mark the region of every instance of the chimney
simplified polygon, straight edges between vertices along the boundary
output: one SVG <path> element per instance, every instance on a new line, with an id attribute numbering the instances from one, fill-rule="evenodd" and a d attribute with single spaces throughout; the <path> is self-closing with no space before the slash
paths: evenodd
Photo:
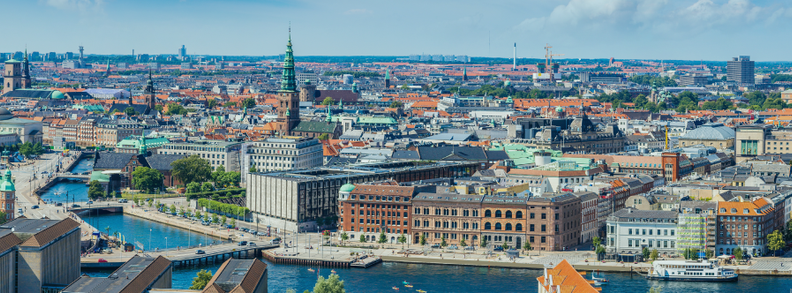
<path id="1" fill-rule="evenodd" d="M 557 292 L 559 292 L 560 293 L 561 291 L 560 285 L 557 285 Z"/>

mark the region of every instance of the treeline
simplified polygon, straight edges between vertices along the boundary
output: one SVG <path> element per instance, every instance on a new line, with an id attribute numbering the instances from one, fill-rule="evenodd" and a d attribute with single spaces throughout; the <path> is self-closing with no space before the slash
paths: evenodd
<path id="1" fill-rule="evenodd" d="M 650 86 L 654 84 L 659 87 L 674 87 L 678 84 L 671 78 L 667 76 L 663 77 L 644 75 L 636 75 L 629 78 L 629 81 L 639 84 L 644 85 Z"/>
<path id="2" fill-rule="evenodd" d="M 204 199 L 203 198 L 197 200 L 198 207 L 204 207 L 210 210 L 225 214 L 230 215 L 241 217 L 245 217 L 250 211 L 247 207 L 243 207 L 231 204 L 222 203 L 214 200 Z"/>
<path id="3" fill-rule="evenodd" d="M 747 108 L 753 110 L 782 109 L 790 107 L 783 100 L 780 93 L 772 93 L 768 95 L 758 91 L 750 92 L 742 96 L 748 99 L 748 104 L 741 103 L 735 106 L 731 101 L 723 97 L 719 97 L 717 100 L 704 102 L 699 106 L 700 99 L 697 94 L 689 91 L 684 91 L 675 96 L 673 95 L 666 101 L 655 103 L 649 101 L 645 95 L 641 94 L 634 97 L 627 91 L 622 91 L 610 95 L 604 94 L 597 97 L 597 100 L 604 103 L 613 103 L 613 108 L 624 108 L 623 103 L 634 103 L 636 108 L 657 112 L 668 109 L 673 109 L 680 113 L 685 113 L 691 110 L 732 110 L 738 108 Z M 668 108 L 668 105 L 676 105 L 676 108 Z"/>
<path id="4" fill-rule="evenodd" d="M 366 77 L 379 77 L 382 75 L 376 72 L 354 71 L 327 71 L 322 74 L 325 76 L 339 76 L 347 74 L 353 75 L 355 78 Z"/>

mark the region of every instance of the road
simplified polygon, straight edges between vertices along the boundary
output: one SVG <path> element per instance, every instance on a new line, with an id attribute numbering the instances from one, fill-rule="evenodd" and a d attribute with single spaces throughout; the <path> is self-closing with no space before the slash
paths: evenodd
<path id="1" fill-rule="evenodd" d="M 41 174 L 45 171 L 49 173 L 54 172 L 59 163 L 65 166 L 69 164 L 78 157 L 78 153 L 68 157 L 61 157 L 59 153 L 49 153 L 41 156 L 36 160 L 32 160 L 28 163 L 16 164 L 11 168 L 12 176 L 16 179 L 15 183 L 17 199 L 17 208 L 23 210 L 23 215 L 29 218 L 42 218 L 46 216 L 51 219 L 62 219 L 66 217 L 64 207 L 58 207 L 54 205 L 44 204 L 37 196 L 33 194 L 33 189 L 45 185 L 48 181 L 48 176 Z M 39 206 L 35 210 L 33 206 Z M 33 178 L 35 173 L 35 179 Z"/>

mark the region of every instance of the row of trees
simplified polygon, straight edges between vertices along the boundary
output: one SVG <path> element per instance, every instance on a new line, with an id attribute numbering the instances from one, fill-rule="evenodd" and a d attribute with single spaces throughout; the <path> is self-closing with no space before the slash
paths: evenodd
<path id="1" fill-rule="evenodd" d="M 243 217 L 247 215 L 250 211 L 247 207 L 243 207 L 231 204 L 222 203 L 214 200 L 204 199 L 198 199 L 197 203 L 199 207 L 204 207 L 210 210 L 213 210 L 222 213 L 232 215 L 239 217 Z"/>
<path id="2" fill-rule="evenodd" d="M 23 144 L 18 144 L 17 148 L 20 154 L 26 157 L 30 157 L 30 156 L 34 155 L 38 156 L 44 153 L 44 149 L 41 143 L 38 143 L 34 144 L 28 141 L 29 142 L 21 143 Z"/>

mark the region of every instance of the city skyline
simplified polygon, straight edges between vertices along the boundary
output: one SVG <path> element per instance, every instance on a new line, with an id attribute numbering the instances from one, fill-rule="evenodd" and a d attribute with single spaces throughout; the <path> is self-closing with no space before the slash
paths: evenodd
<path id="1" fill-rule="evenodd" d="M 260 1 L 238 0 L 220 2 L 203 0 L 159 1 L 44 0 L 40 1 L 16 1 L 5 5 L 7 10 L 35 11 L 39 16 L 35 23 L 31 22 L 5 37 L 0 52 L 22 51 L 26 46 L 30 51 L 49 52 L 75 52 L 79 45 L 85 46 L 87 54 L 131 54 L 134 48 L 136 54 L 176 54 L 183 44 L 189 55 L 241 55 L 250 56 L 277 55 L 283 51 L 290 21 L 296 56 L 406 56 L 412 54 L 468 55 L 472 57 L 512 57 L 513 43 L 517 43 L 517 58 L 540 58 L 544 53 L 543 47 L 548 43 L 565 58 L 667 59 L 672 60 L 726 60 L 737 55 L 751 55 L 755 61 L 781 61 L 792 60 L 782 51 L 791 41 L 772 37 L 783 33 L 783 27 L 792 21 L 792 5 L 775 0 L 721 0 L 647 1 L 605 0 L 507 1 L 492 3 L 436 1 L 429 3 L 410 2 L 386 3 L 347 1 L 328 3 L 317 1 Z M 25 14 L 7 14 L 7 20 L 13 23 L 26 23 Z M 64 13 L 74 16 L 66 31 L 53 29 L 62 26 Z M 770 39 L 779 41 L 773 45 L 765 42 Z"/>

